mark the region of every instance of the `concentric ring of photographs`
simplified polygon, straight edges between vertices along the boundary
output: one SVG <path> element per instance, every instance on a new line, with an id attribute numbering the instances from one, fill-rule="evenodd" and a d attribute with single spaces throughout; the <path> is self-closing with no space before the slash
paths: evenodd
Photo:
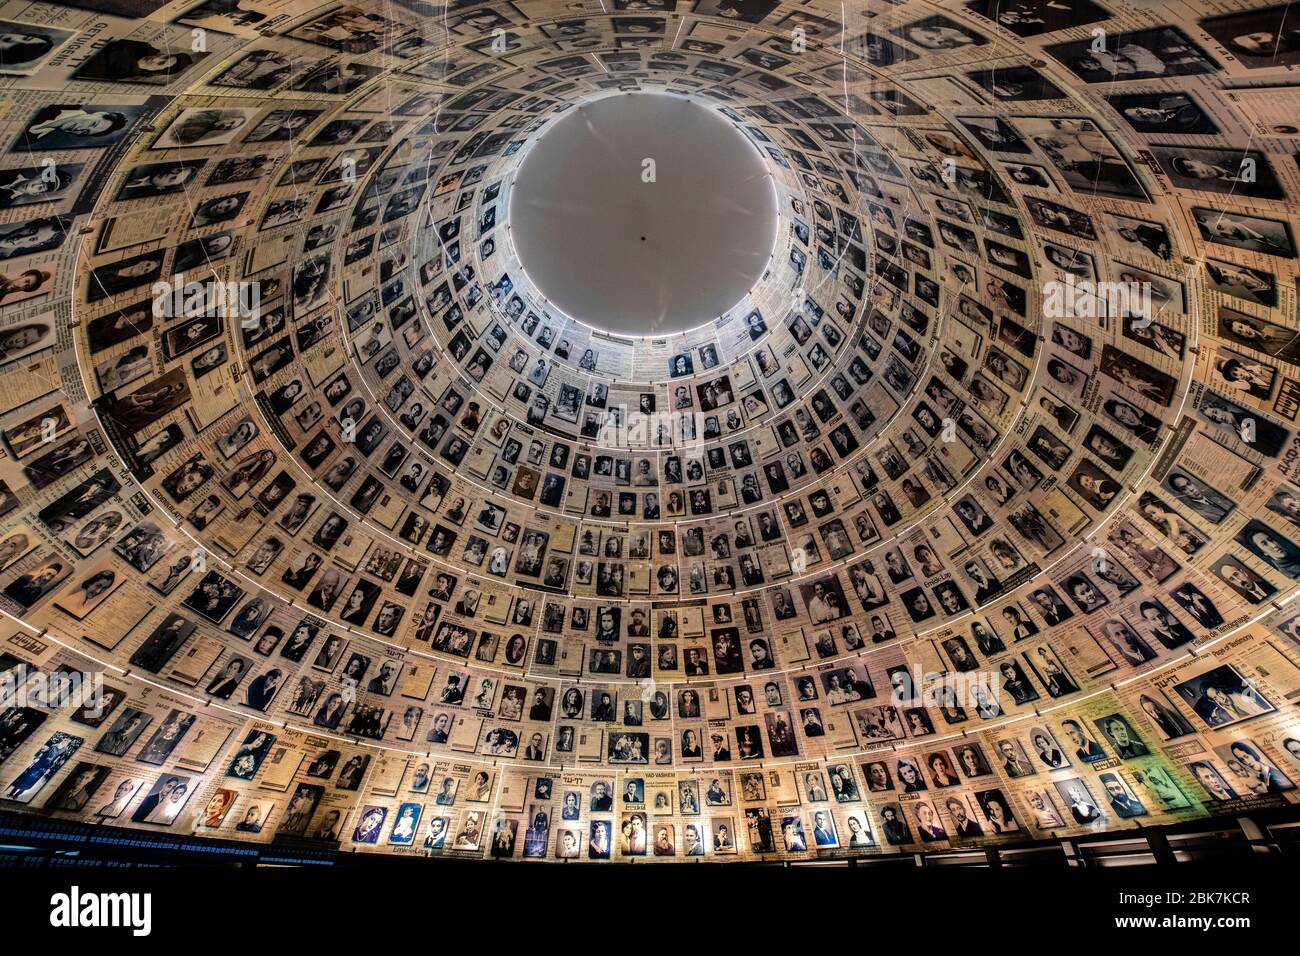
<path id="1" fill-rule="evenodd" d="M 103 673 L 103 695 L 66 707 L 38 695 L 0 705 L 0 795 L 9 809 L 116 827 L 267 844 L 281 838 L 355 852 L 542 861 L 798 860 L 986 846 L 1159 825 L 1295 803 L 1300 765 L 1300 617 L 1289 608 L 1300 574 L 1300 334 L 1294 204 L 1300 192 L 1296 15 L 1283 5 L 1241 10 L 1146 4 L 1140 14 L 1095 2 L 970 1 L 939 12 L 911 0 L 868 22 L 788 0 L 620 1 L 596 12 L 555 2 L 454 4 L 442 22 L 400 4 L 52 2 L 0 9 L 0 65 L 9 82 L 0 161 L 0 603 L 16 633 L 0 654 L 0 675 L 68 693 Z M 530 198 L 519 174 L 563 115 L 615 95 L 710 111 L 771 184 L 771 243 L 738 301 L 675 332 L 611 333 L 608 315 L 566 315 L 516 235 Z M 667 124 L 658 168 L 591 151 L 567 158 L 589 183 L 625 178 L 638 201 L 611 244 L 652 281 L 709 225 L 736 239 L 702 252 L 715 275 L 733 274 L 747 219 L 724 170 L 691 169 L 717 200 L 683 208 Z M 549 248 L 560 265 L 631 303 L 633 284 L 592 270 L 557 233 Z M 657 234 L 639 216 L 670 209 L 681 218 Z M 607 211 L 575 200 L 573 210 L 592 232 Z"/>

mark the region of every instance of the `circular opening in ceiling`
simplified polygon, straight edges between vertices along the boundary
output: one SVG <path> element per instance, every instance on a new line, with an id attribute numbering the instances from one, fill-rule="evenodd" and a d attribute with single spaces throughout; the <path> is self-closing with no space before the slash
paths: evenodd
<path id="1" fill-rule="evenodd" d="M 732 308 L 766 271 L 775 242 L 777 225 L 776 192 L 767 166 L 758 150 L 720 113 L 684 98 L 659 94 L 631 94 L 595 100 L 567 114 L 537 140 L 523 160 L 512 188 L 509 213 L 511 235 L 522 266 L 541 294 L 561 312 L 596 329 L 631 336 L 663 336 L 704 325 Z"/>

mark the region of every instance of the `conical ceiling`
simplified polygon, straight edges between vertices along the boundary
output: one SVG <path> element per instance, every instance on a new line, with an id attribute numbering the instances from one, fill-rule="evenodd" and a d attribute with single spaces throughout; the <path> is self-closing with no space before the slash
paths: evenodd
<path id="1" fill-rule="evenodd" d="M 1124 829 L 1294 802 L 1300 765 L 1300 645 L 1289 605 L 1300 570 L 1300 487 L 1292 483 L 1300 393 L 1293 196 L 1299 194 L 1295 19 L 1284 6 L 1230 13 L 1196 4 L 1010 2 L 853 4 L 759 0 L 330 4 L 249 0 L 6 3 L 0 54 L 6 97 L 0 177 L 0 436 L 0 595 L 10 693 L 0 714 L 0 791 L 5 809 L 126 827 L 255 841 L 301 838 L 368 852 L 564 860 L 800 859 L 998 844 Z M 674 121 L 627 123 L 648 102 Z"/>

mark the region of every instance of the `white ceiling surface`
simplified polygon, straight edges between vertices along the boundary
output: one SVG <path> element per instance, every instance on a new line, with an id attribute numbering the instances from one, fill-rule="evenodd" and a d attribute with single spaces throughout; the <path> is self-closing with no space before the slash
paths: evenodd
<path id="1" fill-rule="evenodd" d="M 524 158 L 512 188 L 508 220 L 519 259 L 529 278 L 556 309 L 598 330 L 633 336 L 667 335 L 701 326 L 732 308 L 766 271 L 774 245 L 777 225 L 776 191 L 765 162 L 753 144 L 721 113 L 678 96 L 639 93 L 602 98 L 569 112 L 539 139 Z M 654 159 L 655 182 L 643 182 L 643 161 Z"/>

